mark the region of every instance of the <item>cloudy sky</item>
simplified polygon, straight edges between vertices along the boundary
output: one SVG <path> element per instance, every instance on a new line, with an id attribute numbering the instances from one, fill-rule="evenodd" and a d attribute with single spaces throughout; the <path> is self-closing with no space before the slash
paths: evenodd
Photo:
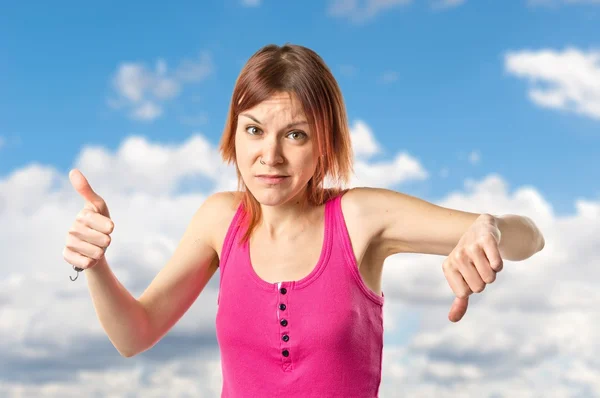
<path id="1" fill-rule="evenodd" d="M 120 281 L 137 297 L 169 259 L 195 210 L 211 192 L 235 189 L 234 169 L 223 165 L 216 150 L 235 79 L 246 59 L 265 44 L 290 42 L 311 47 L 323 57 L 340 83 L 347 103 L 356 158 L 354 186 L 377 186 L 405 192 L 441 205 L 469 211 L 528 215 L 541 227 L 547 241 L 544 251 L 523 262 L 507 262 L 495 283 L 473 298 L 464 320 L 454 325 L 446 319 L 453 297 L 441 270 L 443 256 L 399 255 L 388 258 L 384 266 L 385 326 L 382 397 L 600 397 L 600 245 L 600 0 L 526 0 L 496 1 L 452 0 L 336 0 L 310 3 L 249 0 L 224 2 L 178 2 L 178 6 L 148 2 L 106 3 L 85 8 L 78 2 L 4 4 L 0 17 L 0 252 L 0 397 L 215 397 L 221 390 L 221 372 L 214 327 L 218 272 L 190 310 L 154 349 L 133 358 L 122 358 L 111 345 L 96 318 L 84 279 L 71 283 L 72 270 L 62 257 L 66 232 L 84 203 L 69 184 L 68 171 L 77 166 L 107 202 L 116 226 L 107 259 Z"/>

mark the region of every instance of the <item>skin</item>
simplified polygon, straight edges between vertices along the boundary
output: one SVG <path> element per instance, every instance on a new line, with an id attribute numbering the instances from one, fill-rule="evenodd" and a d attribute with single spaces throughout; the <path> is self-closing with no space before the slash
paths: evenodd
<path id="1" fill-rule="evenodd" d="M 262 215 L 262 223 L 258 225 L 272 238 L 286 231 L 306 218 L 301 204 L 306 203 L 307 184 L 315 171 L 318 159 L 315 134 L 310 129 L 301 105 L 293 93 L 278 93 L 267 100 L 241 113 L 238 119 L 235 141 L 237 165 L 247 187 L 261 205 Z M 275 174 L 273 173 L 289 175 L 282 183 L 275 185 L 266 184 L 255 177 L 259 174 Z M 260 163 L 261 158 L 265 165 Z"/>
<path id="2" fill-rule="evenodd" d="M 221 192 L 211 195 L 195 213 L 173 255 L 137 300 L 117 279 L 108 264 L 104 255 L 111 242 L 110 235 L 115 227 L 103 198 L 94 191 L 84 176 L 77 170 L 71 170 L 68 178 L 85 203 L 67 234 L 63 256 L 69 264 L 84 269 L 94 307 L 101 324 L 110 340 L 122 356 L 129 357 L 149 349 L 169 331 L 197 298 L 216 271 L 219 262 L 215 232 L 230 222 L 232 192 Z M 469 295 L 483 291 L 486 285 L 494 282 L 503 265 L 502 259 L 517 261 L 526 259 L 544 248 L 544 238 L 531 219 L 515 215 L 496 216 L 472 213 L 441 207 L 411 196 L 387 189 L 362 187 L 350 190 L 343 198 L 344 213 L 360 227 L 355 233 L 359 241 L 369 241 L 375 253 L 371 258 L 384 258 L 399 253 L 421 253 L 448 256 L 441 267 L 456 298 L 448 316 L 454 323 L 463 317 L 467 309 Z M 301 107 L 294 95 L 280 93 L 240 115 L 236 129 L 236 151 L 238 167 L 246 185 L 261 205 L 263 216 L 256 233 L 273 241 L 280 237 L 284 238 L 313 221 L 315 212 L 302 207 L 306 200 L 306 187 L 316 168 L 318 156 L 314 134 L 306 123 L 288 127 L 290 123 L 307 121 Z M 268 185 L 257 180 L 255 174 L 281 173 L 290 176 L 281 185 Z"/>

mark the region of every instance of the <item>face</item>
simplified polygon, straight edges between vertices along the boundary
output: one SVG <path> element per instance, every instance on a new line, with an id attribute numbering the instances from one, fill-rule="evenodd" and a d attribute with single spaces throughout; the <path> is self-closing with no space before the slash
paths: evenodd
<path id="1" fill-rule="evenodd" d="M 269 206 L 274 206 L 294 200 L 302 200 L 306 192 L 306 185 L 314 173 L 318 159 L 316 147 L 316 138 L 310 129 L 301 106 L 294 94 L 279 93 L 252 108 L 242 112 L 238 118 L 235 139 L 237 165 L 247 188 L 260 203 Z M 260 177 L 268 175 L 282 176 L 278 178 Z"/>

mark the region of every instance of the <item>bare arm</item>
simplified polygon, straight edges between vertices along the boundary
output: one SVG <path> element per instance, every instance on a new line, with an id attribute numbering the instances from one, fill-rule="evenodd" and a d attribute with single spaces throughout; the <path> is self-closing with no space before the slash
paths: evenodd
<path id="1" fill-rule="evenodd" d="M 173 255 L 164 268 L 159 272 L 139 299 L 135 299 L 116 278 L 105 260 L 86 271 L 89 288 L 97 315 L 110 340 L 122 356 L 131 357 L 150 348 L 164 336 L 183 315 L 197 298 L 218 268 L 218 258 L 212 239 L 212 230 L 227 201 L 226 197 L 230 193 L 217 193 L 208 198 L 194 215 Z"/>
<path id="2" fill-rule="evenodd" d="M 412 196 L 387 189 L 375 188 L 355 188 L 348 193 L 354 196 L 353 200 L 361 209 L 362 218 L 370 229 L 387 256 L 398 253 L 418 253 L 444 255 L 449 255 L 456 246 L 463 235 L 481 214 L 468 212 L 442 207 Z M 521 260 L 529 257 L 542 249 L 544 244 L 543 236 L 532 221 L 526 217 L 514 215 L 495 216 L 502 236 L 499 247 L 504 258 L 510 260 Z"/>

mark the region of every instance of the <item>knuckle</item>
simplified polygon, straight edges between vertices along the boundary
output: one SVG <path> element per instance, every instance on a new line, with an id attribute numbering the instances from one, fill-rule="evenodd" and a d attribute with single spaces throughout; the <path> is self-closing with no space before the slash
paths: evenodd
<path id="1" fill-rule="evenodd" d="M 78 234 L 81 232 L 82 226 L 82 224 L 79 219 L 78 221 L 74 222 L 69 229 L 69 234 L 74 235 Z"/>
<path id="2" fill-rule="evenodd" d="M 481 284 L 476 286 L 471 290 L 475 293 L 480 293 L 484 291 L 486 286 L 485 283 L 483 283 Z"/>
<path id="3" fill-rule="evenodd" d="M 482 221 L 487 222 L 493 222 L 494 218 L 491 214 L 487 213 L 483 213 L 479 216 Z"/>
<path id="4" fill-rule="evenodd" d="M 463 299 L 468 297 L 471 293 L 472 292 L 468 289 L 462 289 L 458 291 L 456 295 L 457 297 Z"/>
<path id="5" fill-rule="evenodd" d="M 78 240 L 78 238 L 72 234 L 68 234 L 66 238 L 66 243 L 65 241 L 66 248 L 70 249 L 72 250 Z"/>
<path id="6" fill-rule="evenodd" d="M 469 245 L 465 250 L 465 254 L 473 255 L 473 254 L 477 253 L 479 249 L 479 244 L 477 243 L 476 243 Z"/>
<path id="7" fill-rule="evenodd" d="M 491 244 L 489 235 L 485 235 L 487 236 L 480 237 L 477 239 L 476 244 L 479 247 L 483 247 L 488 245 Z"/>
<path id="8" fill-rule="evenodd" d="M 84 259 L 83 263 L 84 267 L 82 268 L 88 268 L 92 265 L 95 260 L 91 258 L 87 257 L 84 257 Z"/>
<path id="9" fill-rule="evenodd" d="M 77 220 L 83 223 L 84 222 L 85 222 L 91 218 L 93 214 L 89 209 L 83 209 L 78 213 L 77 218 Z"/>
<path id="10" fill-rule="evenodd" d="M 442 262 L 442 270 L 445 272 L 449 270 L 450 263 L 449 262 L 447 258 L 446 260 Z"/>
<path id="11" fill-rule="evenodd" d="M 491 244 L 496 244 L 496 240 L 494 238 L 491 233 L 486 235 L 482 238 L 482 243 Z"/>
<path id="12" fill-rule="evenodd" d="M 464 247 L 460 247 L 454 252 L 453 259 L 457 261 L 462 261 L 464 258 L 466 254 L 465 252 L 465 248 Z"/>

